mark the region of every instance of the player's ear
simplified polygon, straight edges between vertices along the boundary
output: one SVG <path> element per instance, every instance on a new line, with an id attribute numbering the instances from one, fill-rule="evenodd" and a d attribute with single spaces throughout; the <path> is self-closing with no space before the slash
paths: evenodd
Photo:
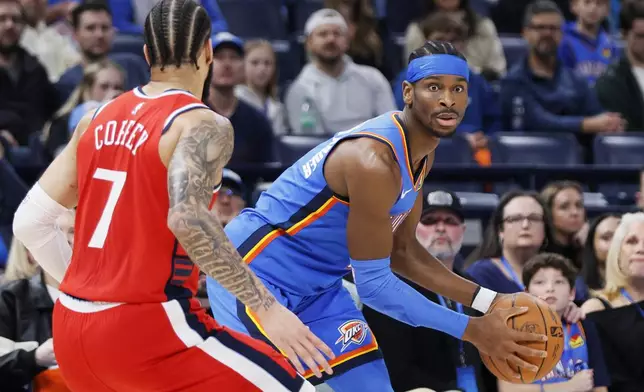
<path id="1" fill-rule="evenodd" d="M 413 90 L 414 86 L 410 83 L 407 81 L 403 81 L 402 86 L 402 92 L 403 100 L 406 106 L 410 106 L 413 102 Z"/>
<path id="2" fill-rule="evenodd" d="M 213 53 L 212 41 L 210 38 L 205 42 L 204 52 L 206 64 L 210 67 L 212 63 L 214 54 Z"/>
<path id="3" fill-rule="evenodd" d="M 149 50 L 147 44 L 144 44 L 143 47 L 143 51 L 145 60 L 149 66 L 151 64 L 150 59 Z"/>

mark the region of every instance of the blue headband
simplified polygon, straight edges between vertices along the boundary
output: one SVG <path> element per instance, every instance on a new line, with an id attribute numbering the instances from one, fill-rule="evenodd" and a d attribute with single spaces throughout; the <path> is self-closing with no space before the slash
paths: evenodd
<path id="1" fill-rule="evenodd" d="M 413 83 L 428 77 L 438 75 L 454 75 L 464 77 L 469 83 L 469 69 L 466 61 L 453 55 L 445 54 L 439 54 L 437 55 L 430 55 L 417 58 L 411 61 L 407 67 L 406 78 L 408 82 Z"/>

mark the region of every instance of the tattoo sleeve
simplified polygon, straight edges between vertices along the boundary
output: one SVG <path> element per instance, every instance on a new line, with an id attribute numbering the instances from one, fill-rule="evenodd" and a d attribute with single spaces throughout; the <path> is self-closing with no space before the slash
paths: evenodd
<path id="1" fill-rule="evenodd" d="M 267 309 L 274 303 L 275 299 L 244 262 L 226 235 L 221 224 L 216 217 L 208 208 L 214 187 L 221 176 L 221 172 L 232 154 L 234 137 L 232 127 L 227 120 L 218 120 L 213 117 L 211 120 L 204 120 L 181 135 L 168 167 L 168 184 L 170 204 L 168 225 L 193 262 L 205 273 L 217 281 L 253 311 L 263 308 Z"/>

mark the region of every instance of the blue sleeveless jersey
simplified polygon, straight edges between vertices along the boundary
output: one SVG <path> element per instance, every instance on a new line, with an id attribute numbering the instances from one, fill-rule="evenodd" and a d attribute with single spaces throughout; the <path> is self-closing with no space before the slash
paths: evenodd
<path id="1" fill-rule="evenodd" d="M 404 128 L 399 118 L 400 112 L 390 112 L 365 122 L 347 131 L 340 132 L 310 151 L 284 172 L 260 197 L 254 209 L 245 209 L 225 227 L 225 231 L 245 261 L 258 276 L 286 291 L 302 295 L 310 295 L 324 291 L 331 287 L 349 272 L 349 254 L 347 246 L 346 229 L 350 201 L 334 193 L 328 186 L 323 173 L 324 164 L 329 154 L 337 143 L 347 138 L 369 137 L 389 145 L 399 165 L 402 179 L 399 198 L 390 211 L 393 232 L 401 224 L 413 207 L 418 193 L 421 189 L 427 169 L 427 157 L 414 175 Z"/>

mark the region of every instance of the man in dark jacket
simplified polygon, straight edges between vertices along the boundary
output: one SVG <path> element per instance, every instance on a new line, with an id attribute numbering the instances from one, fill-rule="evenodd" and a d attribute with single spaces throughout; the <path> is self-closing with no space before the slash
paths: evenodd
<path id="1" fill-rule="evenodd" d="M 471 344 L 462 342 L 441 332 L 426 328 L 416 328 L 400 322 L 365 306 L 363 312 L 382 350 L 394 390 L 398 392 L 407 391 L 418 388 L 428 388 L 440 392 L 449 390 L 476 391 L 481 392 L 485 390 L 481 381 L 481 362 L 477 350 Z M 432 254 L 447 266 L 458 273 L 457 265 L 462 265 L 462 260 L 459 255 L 465 229 L 463 210 L 458 196 L 451 192 L 443 191 L 434 191 L 425 196 L 423 212 L 416 233 L 421 244 Z M 404 281 L 429 299 L 457 311 L 469 312 L 460 305 L 418 286 L 411 281 Z"/>
<path id="2" fill-rule="evenodd" d="M 610 111 L 619 112 L 627 122 L 627 130 L 644 131 L 644 100 L 643 96 L 644 88 L 644 4 L 640 2 L 628 2 L 621 11 L 621 21 L 626 44 L 624 52 L 618 61 L 610 65 L 604 75 L 599 78 L 595 87 L 597 95 L 603 107 Z"/>

